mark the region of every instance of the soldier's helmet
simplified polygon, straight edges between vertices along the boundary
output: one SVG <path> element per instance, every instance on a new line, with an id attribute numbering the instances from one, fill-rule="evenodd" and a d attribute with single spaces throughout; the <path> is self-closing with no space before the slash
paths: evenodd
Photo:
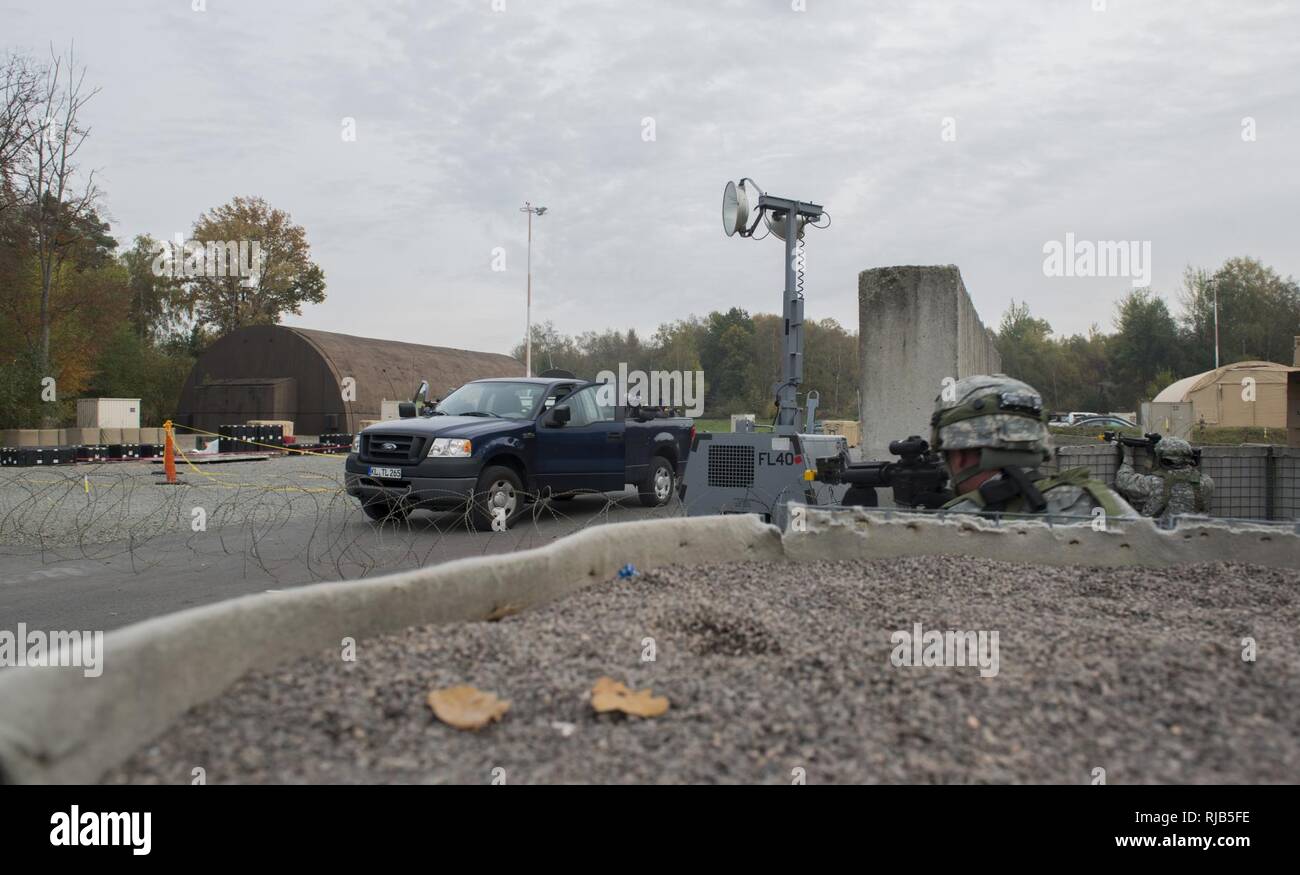
<path id="1" fill-rule="evenodd" d="M 959 380 L 938 396 L 931 422 L 931 447 L 937 451 L 976 449 L 982 450 L 980 463 L 962 474 L 968 476 L 979 471 L 1015 466 L 1033 467 L 1051 457 L 1051 442 L 1041 396 L 1032 386 L 1002 374 L 969 376 Z"/>
<path id="2" fill-rule="evenodd" d="M 1193 464 L 1194 456 L 1192 448 L 1188 441 L 1175 437 L 1163 437 L 1154 448 L 1155 457 L 1162 464 L 1169 467 L 1184 467 Z"/>

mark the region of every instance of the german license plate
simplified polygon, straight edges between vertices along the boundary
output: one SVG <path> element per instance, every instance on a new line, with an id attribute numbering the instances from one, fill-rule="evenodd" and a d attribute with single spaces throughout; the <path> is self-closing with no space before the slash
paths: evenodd
<path id="1" fill-rule="evenodd" d="M 402 472 L 401 468 L 387 467 L 372 467 L 369 468 L 369 476 L 373 477 L 391 479 L 402 479 Z"/>

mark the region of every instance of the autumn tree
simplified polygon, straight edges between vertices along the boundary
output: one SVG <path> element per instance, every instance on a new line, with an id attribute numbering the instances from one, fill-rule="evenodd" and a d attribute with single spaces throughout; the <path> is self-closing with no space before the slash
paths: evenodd
<path id="1" fill-rule="evenodd" d="M 1215 330 L 1215 301 L 1217 292 L 1220 359 L 1221 365 L 1246 360 L 1265 360 L 1289 364 L 1293 353 L 1293 338 L 1300 333 L 1300 287 L 1291 277 L 1283 278 L 1253 257 L 1231 258 L 1213 273 L 1190 267 L 1185 272 L 1181 300 L 1184 312 L 1182 324 L 1194 372 L 1214 368 Z"/>
<path id="2" fill-rule="evenodd" d="M 1184 341 L 1180 335 L 1177 324 L 1165 301 L 1149 288 L 1138 288 L 1123 297 L 1116 306 L 1115 331 L 1109 341 L 1109 356 L 1115 373 L 1120 403 L 1127 409 L 1135 409 L 1140 401 L 1151 397 L 1147 390 L 1161 373 L 1174 373 L 1180 371 L 1186 358 Z"/>
<path id="3" fill-rule="evenodd" d="M 16 171 L 32 234 L 32 247 L 39 270 L 40 325 L 39 366 L 50 373 L 51 297 L 56 278 L 70 255 L 106 233 L 107 226 L 95 216 L 99 193 L 94 180 L 94 170 L 83 173 L 76 157 L 90 132 L 81 115 L 86 104 L 99 90 L 85 86 L 86 69 L 77 64 L 72 49 L 64 56 L 53 55 L 50 63 L 39 75 L 26 127 L 34 133 L 28 138 Z"/>
<path id="4" fill-rule="evenodd" d="M 201 214 L 192 231 L 193 251 L 187 245 L 184 259 L 201 261 L 198 272 L 185 270 L 180 257 L 159 266 L 184 279 L 185 297 L 198 325 L 219 337 L 246 325 L 276 324 L 287 314 L 300 314 L 304 303 L 321 303 L 325 298 L 324 271 L 312 261 L 304 227 L 293 223 L 289 214 L 256 197 L 236 197 L 230 203 Z M 228 257 L 241 252 L 242 258 Z"/>

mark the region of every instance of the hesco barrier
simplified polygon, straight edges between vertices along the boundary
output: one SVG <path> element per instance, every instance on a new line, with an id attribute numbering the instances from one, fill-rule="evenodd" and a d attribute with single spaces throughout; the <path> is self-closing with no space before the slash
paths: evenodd
<path id="1" fill-rule="evenodd" d="M 894 511 L 872 511 L 856 508 L 836 511 L 809 509 L 805 516 L 806 531 L 785 533 L 783 547 L 786 558 L 801 561 L 824 559 L 881 558 L 914 555 L 958 555 L 1059 566 L 1135 566 L 1158 567 L 1189 563 L 1223 561 L 1292 568 L 1300 564 L 1300 530 L 1275 524 L 1208 520 L 1193 523 L 1183 522 L 1173 529 L 1160 529 L 1148 518 L 1126 521 L 1108 520 L 1105 531 L 1094 530 L 1088 522 L 1056 526 L 1026 518 L 991 518 L 962 514 L 923 515 Z"/>
<path id="2" fill-rule="evenodd" d="M 1203 446 L 1201 469 L 1215 480 L 1215 488 L 1210 513 L 1215 517 L 1279 520 L 1300 520 L 1300 449 L 1271 446 Z M 1083 466 L 1089 468 L 1095 477 L 1112 486 L 1119 465 L 1117 452 L 1112 444 L 1059 446 L 1055 449 L 1054 470 Z"/>
<path id="3" fill-rule="evenodd" d="M 1186 562 L 1233 561 L 1294 568 L 1300 555 L 1300 534 L 1277 526 L 1233 526 L 1214 521 L 1163 531 L 1145 520 L 1112 524 L 1102 533 L 1085 525 L 1049 526 L 1037 521 L 988 521 L 951 514 L 942 518 L 887 512 L 809 510 L 802 531 L 782 533 L 753 516 L 678 518 L 597 526 L 535 550 L 455 561 L 425 569 L 368 580 L 320 584 L 232 600 L 136 624 L 105 635 L 100 677 L 86 678 L 81 667 L 0 668 L 0 778 L 11 783 L 90 783 L 158 735 L 186 710 L 218 696 L 245 673 L 341 646 L 343 637 L 361 640 L 416 625 L 499 618 L 555 600 L 589 585 L 609 581 L 629 562 L 640 570 L 668 564 L 868 558 L 931 554 L 957 554 L 1064 565 L 1166 565 Z"/>

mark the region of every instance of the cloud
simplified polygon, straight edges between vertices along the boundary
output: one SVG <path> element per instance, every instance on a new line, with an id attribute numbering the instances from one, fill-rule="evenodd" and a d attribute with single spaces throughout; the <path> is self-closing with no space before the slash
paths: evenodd
<path id="1" fill-rule="evenodd" d="M 856 272 L 888 263 L 957 263 L 986 322 L 995 323 L 1013 296 L 1066 333 L 1110 326 L 1114 301 L 1130 288 L 1127 278 L 1059 279 L 1042 276 L 1042 245 L 1071 231 L 1082 240 L 1152 240 L 1155 288 L 1172 301 L 1183 267 L 1251 253 L 1285 273 L 1300 273 L 1294 240 L 1300 15 L 1291 4 L 1212 2 L 1062 2 L 861 4 L 845 0 L 807 0 L 804 13 L 781 1 L 627 4 L 522 0 L 422 3 L 208 1 L 205 13 L 183 4 L 48 2 L 12 17 L 11 44 L 36 50 L 74 40 L 102 93 L 94 102 L 87 162 L 103 170 L 118 234 L 167 236 L 237 194 L 260 194 L 304 225 L 329 282 L 329 300 L 292 321 L 315 327 L 452 346 L 508 350 L 523 332 L 525 198 L 551 208 L 534 226 L 534 317 L 570 332 L 622 326 L 650 332 L 659 322 L 732 306 L 771 312 L 780 307 L 781 251 L 776 242 L 725 239 L 718 220 L 725 181 L 749 175 L 774 193 L 825 203 L 834 224 L 808 236 L 807 315 L 857 325 Z M 1240 139 L 1244 116 L 1256 118 L 1258 141 Z M 356 119 L 357 142 L 340 138 L 343 117 Z M 506 249 L 508 270 L 492 272 L 492 249 Z M 956 140 L 940 138 L 945 118 L 955 120 Z M 642 138 L 649 117 L 656 137 Z"/>

